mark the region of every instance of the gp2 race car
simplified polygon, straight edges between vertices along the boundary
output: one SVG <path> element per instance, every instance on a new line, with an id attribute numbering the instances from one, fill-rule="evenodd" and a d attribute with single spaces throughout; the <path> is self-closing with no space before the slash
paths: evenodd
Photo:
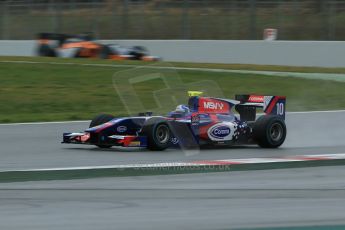
<path id="1" fill-rule="evenodd" d="M 135 117 L 126 117 L 116 118 L 111 115 L 103 114 L 99 115 L 92 120 L 89 128 L 83 132 L 73 133 L 69 132 L 63 134 L 63 143 L 76 144 L 88 144 L 95 145 L 101 148 L 109 148 L 113 146 L 134 147 L 145 147 L 151 150 L 163 150 L 170 147 L 191 148 L 202 146 L 224 146 L 257 144 L 264 148 L 276 148 L 283 144 L 286 136 L 285 113 L 285 109 L 286 97 L 280 96 L 236 95 L 236 100 L 224 99 L 201 96 L 202 92 L 190 91 L 188 105 L 180 105 L 173 111 L 166 116 L 152 116 L 152 113 L 147 112 Z M 256 119 L 256 115 L 257 108 L 262 108 L 264 113 Z M 239 113 L 239 117 L 233 113 L 234 108 Z"/>
<path id="2" fill-rule="evenodd" d="M 146 48 L 142 46 L 134 46 L 126 47 L 113 44 L 103 44 L 94 40 L 91 35 L 87 34 L 75 35 L 60 34 L 50 33 L 42 33 L 38 35 L 37 48 L 37 56 L 54 57 L 77 58 L 96 58 L 116 60 L 131 60 L 154 61 L 158 61 L 161 59 L 156 56 L 150 56 Z"/>

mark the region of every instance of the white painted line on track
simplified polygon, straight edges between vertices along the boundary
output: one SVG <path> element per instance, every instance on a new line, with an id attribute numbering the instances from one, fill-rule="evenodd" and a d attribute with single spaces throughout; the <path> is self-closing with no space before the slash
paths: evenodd
<path id="1" fill-rule="evenodd" d="M 327 110 L 323 111 L 307 111 L 291 112 L 287 112 L 287 114 L 303 114 L 318 113 L 340 113 L 345 112 L 345 110 Z"/>
<path id="2" fill-rule="evenodd" d="M 194 166 L 203 165 L 190 162 L 192 163 L 176 162 L 173 162 L 169 163 L 162 163 L 142 164 L 137 164 L 117 165 L 111 165 L 91 166 L 87 166 L 69 167 L 49 168 L 29 169 L 24 169 L 4 170 L 0 170 L 0 172 L 14 171 L 18 172 L 33 171 L 63 171 L 68 170 L 66 171 L 73 170 L 83 170 L 104 169 L 109 169 L 116 168 L 120 169 L 133 168 L 147 168 L 168 167 L 179 167 Z"/>
<path id="3" fill-rule="evenodd" d="M 0 126 L 11 126 L 28 125 L 47 125 L 62 124 L 79 123 L 86 123 L 91 121 L 89 120 L 82 120 L 78 121 L 61 121 L 45 122 L 29 122 L 25 123 L 27 122 L 21 123 L 8 123 L 0 124 Z"/>
<path id="4" fill-rule="evenodd" d="M 272 158 L 249 158 L 237 159 L 215 160 L 204 160 L 189 162 L 176 162 L 140 164 L 114 165 L 87 166 L 71 167 L 45 168 L 23 169 L 4 170 L 0 170 L 0 173 L 13 172 L 38 172 L 61 171 L 87 170 L 118 169 L 118 170 L 125 169 L 147 169 L 152 170 L 160 168 L 173 167 L 194 167 L 223 166 L 227 165 L 229 166 L 233 165 L 246 164 L 258 164 L 281 163 L 309 161 L 316 161 L 339 160 L 345 160 L 345 153 L 337 153 L 335 154 L 330 154 L 308 155 L 298 155 Z"/>

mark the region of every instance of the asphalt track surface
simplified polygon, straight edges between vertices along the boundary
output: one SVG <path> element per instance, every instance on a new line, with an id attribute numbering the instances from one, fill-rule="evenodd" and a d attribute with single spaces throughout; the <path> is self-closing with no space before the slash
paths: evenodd
<path id="1" fill-rule="evenodd" d="M 345 228 L 345 169 L 344 166 L 324 167 L 237 172 L 198 174 L 97 179 L 61 181 L 12 183 L 0 184 L 0 229 L 26 229 L 30 230 L 43 229 L 79 229 L 83 230 L 94 229 L 231 229 L 261 227 L 296 226 L 321 226 L 340 225 Z M 323 229 L 333 229 L 327 227 Z"/>
<path id="2" fill-rule="evenodd" d="M 340 166 L 327 167 L 231 172 L 200 174 L 107 178 L 79 180 L 6 183 L 0 184 L 0 229 L 187 229 L 226 229 L 287 226 L 322 226 L 339 225 L 345 227 L 345 166 Z M 173 162 L 207 159 L 222 159 L 295 155 L 345 153 L 345 133 L 344 112 L 319 113 L 297 113 L 287 115 L 288 138 L 282 148 L 274 150 L 261 149 L 256 147 L 234 148 L 211 150 L 202 150 L 198 152 L 184 152 L 173 150 L 158 153 L 135 149 L 128 151 L 121 149 L 102 150 L 89 146 L 65 145 L 60 144 L 62 131 L 82 131 L 87 123 L 49 124 L 0 125 L 0 135 L 1 153 L 0 170 L 15 169 L 123 164 L 133 163 Z"/>
<path id="3" fill-rule="evenodd" d="M 298 113 L 287 115 L 287 122 L 288 135 L 286 141 L 280 149 L 262 149 L 255 146 L 219 149 L 205 149 L 198 151 L 184 151 L 171 149 L 163 152 L 151 152 L 144 149 L 130 148 L 132 149 L 115 148 L 103 150 L 93 146 L 69 145 L 61 144 L 62 133 L 72 131 L 82 131 L 89 126 L 87 123 L 32 124 L 22 125 L 0 125 L 0 143 L 1 147 L 0 160 L 0 170 L 26 169 L 39 168 L 62 167 L 87 166 L 113 165 L 134 163 L 185 162 L 199 160 L 211 160 L 241 158 L 272 157 L 292 155 L 325 154 L 345 153 L 345 112 L 338 112 Z"/>

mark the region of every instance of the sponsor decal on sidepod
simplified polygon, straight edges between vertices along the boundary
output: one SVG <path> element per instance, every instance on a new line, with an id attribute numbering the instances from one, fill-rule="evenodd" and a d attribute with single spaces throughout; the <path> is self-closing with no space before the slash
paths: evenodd
<path id="1" fill-rule="evenodd" d="M 211 128 L 208 132 L 208 133 L 212 140 L 213 139 L 220 140 L 228 139 L 230 138 L 226 138 L 231 134 L 231 130 L 229 126 L 221 125 L 217 125 L 212 127 Z"/>
<path id="2" fill-rule="evenodd" d="M 122 133 L 126 131 L 127 131 L 127 127 L 125 126 L 118 126 L 117 129 L 117 131 Z"/>

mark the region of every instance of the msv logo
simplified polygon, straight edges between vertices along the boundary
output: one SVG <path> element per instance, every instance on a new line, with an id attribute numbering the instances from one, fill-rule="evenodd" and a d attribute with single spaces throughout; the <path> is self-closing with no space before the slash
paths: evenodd
<path id="1" fill-rule="evenodd" d="M 223 139 L 228 136 L 231 132 L 231 130 L 228 126 L 224 126 L 225 125 L 221 126 L 217 126 L 213 127 L 209 132 L 209 136 L 210 135 L 215 138 L 218 139 Z"/>
<path id="2" fill-rule="evenodd" d="M 214 102 L 210 101 L 206 102 L 205 100 L 204 104 L 204 108 L 216 110 L 222 110 L 224 108 L 224 104 L 220 102 Z"/>

